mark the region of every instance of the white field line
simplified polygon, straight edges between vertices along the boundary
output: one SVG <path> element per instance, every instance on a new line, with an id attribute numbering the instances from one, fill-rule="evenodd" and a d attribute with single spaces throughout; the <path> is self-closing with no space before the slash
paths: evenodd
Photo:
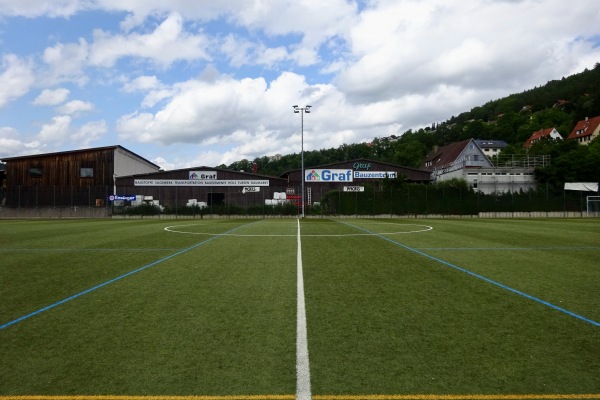
<path id="1" fill-rule="evenodd" d="M 296 367 L 297 373 L 296 400 L 311 400 L 310 372 L 309 367 L 309 360 L 307 334 L 306 311 L 304 289 L 302 261 L 301 239 L 300 230 L 300 219 L 298 219 L 297 238 L 297 316 Z"/>

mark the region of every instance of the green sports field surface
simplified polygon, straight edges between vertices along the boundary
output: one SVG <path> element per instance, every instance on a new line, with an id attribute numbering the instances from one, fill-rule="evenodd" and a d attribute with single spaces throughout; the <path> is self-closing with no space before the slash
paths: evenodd
<path id="1" fill-rule="evenodd" d="M 521 220 L 477 219 L 257 219 L 141 220 L 0 220 L 0 399 L 186 398 L 209 399 L 293 399 L 298 392 L 297 349 L 298 308 L 304 306 L 311 394 L 314 399 L 503 399 L 600 398 L 600 221 L 596 219 L 549 219 Z M 303 276 L 303 297 L 298 290 L 298 275 Z"/>

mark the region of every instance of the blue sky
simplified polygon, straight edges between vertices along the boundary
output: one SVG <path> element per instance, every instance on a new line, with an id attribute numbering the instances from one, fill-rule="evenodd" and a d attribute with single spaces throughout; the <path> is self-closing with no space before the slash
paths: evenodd
<path id="1" fill-rule="evenodd" d="M 228 164 L 241 159 L 300 152 L 300 120 L 291 105 L 313 105 L 312 113 L 305 117 L 304 146 L 307 150 L 337 147 L 344 143 L 358 143 L 431 125 L 492 100 L 591 68 L 600 61 L 600 10 L 594 0 L 404 0 L 347 1 L 343 0 L 228 0 L 219 2 L 202 0 L 0 0 L 0 158 L 119 144 L 167 169 Z"/>

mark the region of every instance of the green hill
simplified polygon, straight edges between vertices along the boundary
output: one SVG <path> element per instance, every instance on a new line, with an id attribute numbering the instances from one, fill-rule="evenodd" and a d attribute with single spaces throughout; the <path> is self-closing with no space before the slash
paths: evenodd
<path id="1" fill-rule="evenodd" d="M 436 146 L 442 146 L 469 138 L 507 141 L 509 145 L 505 152 L 512 154 L 525 153 L 522 145 L 533 132 L 554 126 L 565 139 L 579 120 L 600 115 L 600 62 L 593 68 L 571 76 L 551 81 L 544 85 L 478 106 L 457 116 L 450 117 L 447 121 L 414 131 L 410 129 L 398 137 L 373 138 L 372 143 L 344 144 L 336 148 L 304 152 L 305 165 L 319 165 L 360 158 L 366 158 L 418 168 L 427 154 Z M 548 182 L 558 185 L 566 180 L 598 181 L 600 174 L 600 145 L 593 143 L 589 146 L 581 146 L 572 142 L 555 143 L 542 142 L 533 146 L 528 152 L 535 154 L 551 154 L 553 161 L 552 166 L 537 172 L 541 183 Z M 278 176 L 289 170 L 298 169 L 300 163 L 300 154 L 290 154 L 275 158 L 263 156 L 252 160 L 243 160 L 221 167 L 236 170 L 253 170 L 254 163 L 259 173 Z"/>

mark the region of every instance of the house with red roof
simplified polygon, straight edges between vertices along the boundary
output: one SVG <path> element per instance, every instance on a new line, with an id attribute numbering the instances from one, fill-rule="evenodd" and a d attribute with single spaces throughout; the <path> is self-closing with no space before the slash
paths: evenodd
<path id="1" fill-rule="evenodd" d="M 588 145 L 592 140 L 600 135 L 600 116 L 590 118 L 586 118 L 578 122 L 570 134 L 567 138 L 569 140 L 577 140 L 579 144 L 584 145 Z"/>
<path id="2" fill-rule="evenodd" d="M 561 134 L 553 127 L 553 128 L 542 129 L 533 133 L 527 140 L 523 145 L 524 148 L 529 148 L 536 142 L 537 142 L 543 138 L 551 139 L 556 140 L 562 140 L 563 138 Z"/>

